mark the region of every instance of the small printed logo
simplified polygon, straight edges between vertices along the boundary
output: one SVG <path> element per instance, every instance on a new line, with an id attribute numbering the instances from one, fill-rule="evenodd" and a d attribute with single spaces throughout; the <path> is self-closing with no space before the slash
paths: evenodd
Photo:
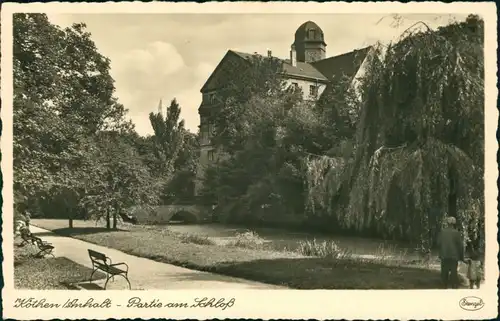
<path id="1" fill-rule="evenodd" d="M 463 309 L 469 311 L 475 311 L 479 310 L 484 307 L 484 303 L 482 299 L 474 296 L 468 296 L 470 297 L 465 297 L 460 300 L 459 302 L 459 306 Z"/>

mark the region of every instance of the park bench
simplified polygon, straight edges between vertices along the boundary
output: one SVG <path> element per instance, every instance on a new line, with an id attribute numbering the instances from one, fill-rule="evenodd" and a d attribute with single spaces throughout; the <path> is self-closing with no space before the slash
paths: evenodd
<path id="1" fill-rule="evenodd" d="M 39 252 L 34 256 L 37 257 L 45 257 L 45 255 L 50 255 L 53 257 L 55 257 L 53 253 L 54 248 L 55 248 L 52 244 L 42 240 L 39 237 L 33 236 L 35 244 L 36 244 L 39 250 Z"/>
<path id="2" fill-rule="evenodd" d="M 92 278 L 95 272 L 99 270 L 106 273 L 106 281 L 104 287 L 106 289 L 107 284 L 110 279 L 114 279 L 114 276 L 122 276 L 127 282 L 130 290 L 131 286 L 128 276 L 128 272 L 129 266 L 125 263 L 115 263 L 113 264 L 111 259 L 104 254 L 93 250 L 88 249 L 89 256 L 91 260 L 93 266 L 93 270 L 90 277 L 90 282 L 92 282 Z M 119 266 L 124 266 L 126 269 L 119 268 Z"/>
<path id="3" fill-rule="evenodd" d="M 30 232 L 28 228 L 24 227 L 19 230 L 22 241 L 19 246 L 23 246 L 26 244 L 35 244 L 36 242 L 36 237 Z"/>

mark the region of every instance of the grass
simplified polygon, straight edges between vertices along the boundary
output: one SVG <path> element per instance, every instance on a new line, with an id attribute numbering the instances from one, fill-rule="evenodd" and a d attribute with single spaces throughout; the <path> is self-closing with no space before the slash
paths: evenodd
<path id="1" fill-rule="evenodd" d="M 36 249 L 30 245 L 26 245 L 20 248 L 16 243 L 14 246 L 14 280 L 15 288 L 19 289 L 42 290 L 47 290 L 58 289 L 64 290 L 73 289 L 70 284 L 82 281 L 89 278 L 92 270 L 63 257 L 34 258 L 33 255 L 36 254 Z M 95 273 L 96 279 L 102 278 L 105 276 L 101 273 Z"/>
<path id="2" fill-rule="evenodd" d="M 266 241 L 255 232 L 253 231 L 247 231 L 242 233 L 237 233 L 234 239 L 230 240 L 227 244 L 228 246 L 244 248 L 251 249 L 263 249 L 265 242 Z"/>
<path id="3" fill-rule="evenodd" d="M 195 234 L 181 233 L 177 233 L 176 232 L 175 237 L 179 238 L 183 243 L 189 243 L 201 245 L 214 245 L 217 243 L 211 239 L 206 236 L 202 236 Z"/>
<path id="4" fill-rule="evenodd" d="M 308 240 L 299 242 L 299 246 L 297 252 L 302 254 L 306 256 L 313 256 L 322 258 L 343 259 L 350 258 L 352 257 L 352 253 L 346 249 L 340 248 L 336 242 L 332 241 L 316 241 L 316 239 L 311 240 L 313 241 Z"/>
<path id="5" fill-rule="evenodd" d="M 260 248 L 263 241 L 256 233 L 248 232 L 242 233 L 233 240 L 223 245 L 213 244 L 211 238 L 189 236 L 172 232 L 165 228 L 155 227 L 128 226 L 125 230 L 107 231 L 95 227 L 95 223 L 76 221 L 74 229 L 67 229 L 67 221 L 55 220 L 32 220 L 32 224 L 50 230 L 61 235 L 68 236 L 115 249 L 137 256 L 198 270 L 206 271 L 299 289 L 435 289 L 440 287 L 440 275 L 439 270 L 427 268 L 417 262 L 406 262 L 380 257 L 376 259 L 361 258 L 351 255 L 334 244 L 315 241 L 305 242 L 295 251 L 273 251 Z M 381 248 L 381 253 L 388 250 Z"/>

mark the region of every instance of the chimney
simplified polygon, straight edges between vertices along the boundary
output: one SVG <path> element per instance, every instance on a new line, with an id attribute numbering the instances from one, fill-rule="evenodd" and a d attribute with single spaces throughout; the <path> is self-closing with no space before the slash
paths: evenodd
<path id="1" fill-rule="evenodd" d="M 267 52 L 268 58 L 272 58 L 272 51 L 268 49 Z"/>
<path id="2" fill-rule="evenodd" d="M 296 66 L 297 64 L 297 59 L 296 54 L 295 45 L 292 44 L 290 54 L 290 62 L 292 66 Z"/>

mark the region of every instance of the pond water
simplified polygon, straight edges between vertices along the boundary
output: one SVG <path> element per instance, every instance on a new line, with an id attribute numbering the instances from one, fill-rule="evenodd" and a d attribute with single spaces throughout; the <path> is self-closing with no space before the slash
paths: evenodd
<path id="1" fill-rule="evenodd" d="M 225 240 L 233 238 L 239 233 L 242 233 L 250 230 L 255 232 L 266 241 L 267 245 L 270 249 L 283 250 L 281 249 L 295 250 L 299 246 L 299 242 L 308 240 L 325 241 L 335 241 L 340 248 L 347 249 L 355 254 L 366 255 L 373 255 L 385 253 L 392 255 L 413 252 L 410 246 L 396 242 L 377 239 L 339 236 L 307 232 L 299 232 L 275 228 L 248 228 L 237 226 L 218 224 L 186 224 L 179 222 L 172 222 L 165 227 L 174 232 L 199 235 L 208 237 L 217 240 Z"/>

